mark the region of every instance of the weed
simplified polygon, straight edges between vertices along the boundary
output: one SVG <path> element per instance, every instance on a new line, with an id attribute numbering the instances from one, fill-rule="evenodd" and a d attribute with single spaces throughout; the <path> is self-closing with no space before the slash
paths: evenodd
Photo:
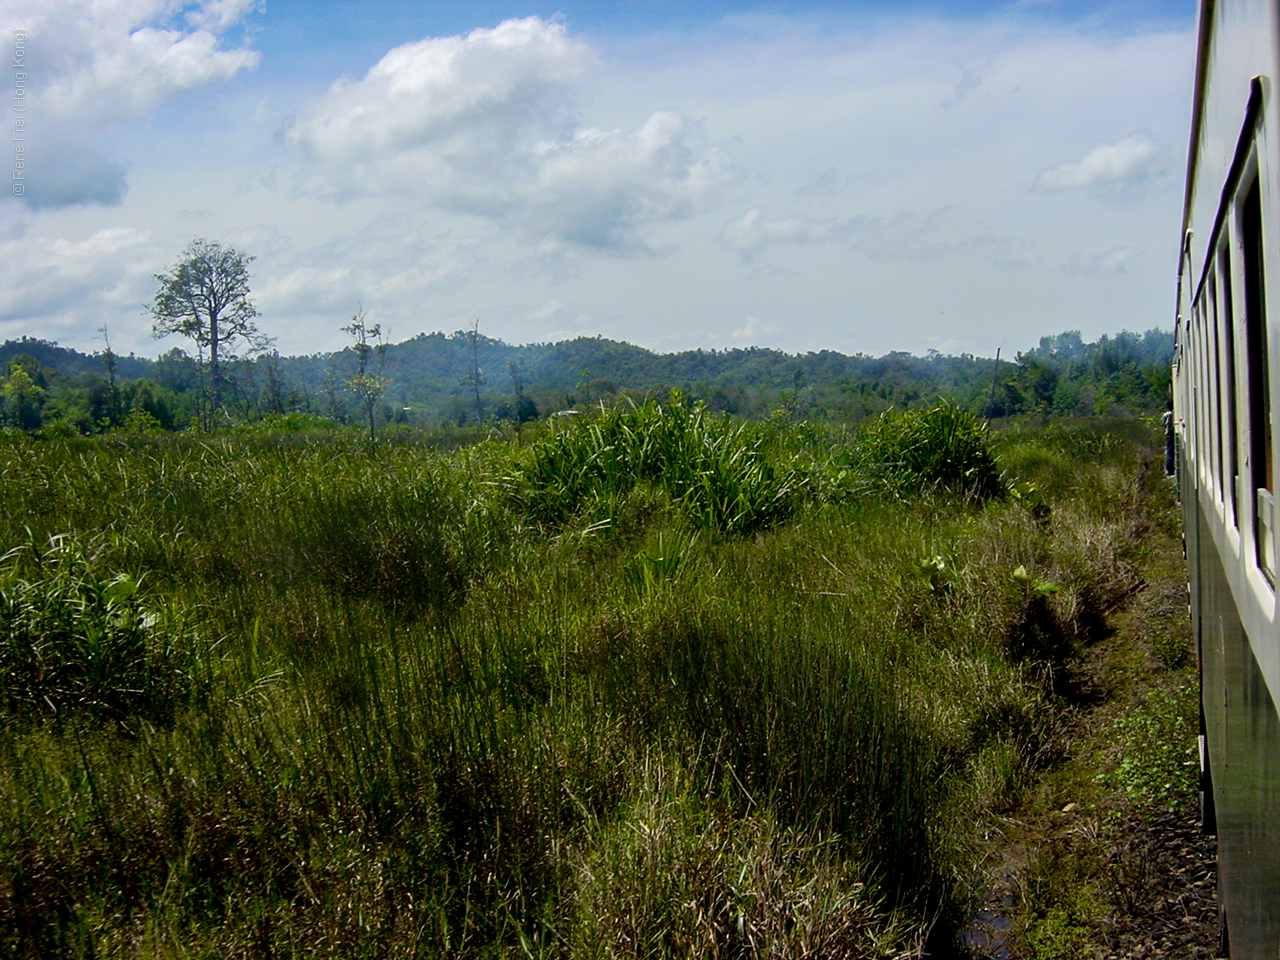
<path id="1" fill-rule="evenodd" d="M 1031 960 L 1073 960 L 1085 955 L 1092 938 L 1094 922 L 1104 909 L 1096 890 L 1089 884 L 1077 886 L 1072 895 L 1051 908 L 1026 930 L 1025 936 Z"/>
<path id="2" fill-rule="evenodd" d="M 665 583 L 675 579 L 685 563 L 685 554 L 690 545 L 682 538 L 660 531 L 651 549 L 643 549 L 634 555 L 625 568 L 626 574 L 638 596 L 645 598 L 656 596 Z"/>
<path id="3" fill-rule="evenodd" d="M 1113 721 L 1112 738 L 1117 745 L 1117 757 L 1114 768 L 1100 775 L 1106 784 L 1120 790 L 1135 806 L 1170 809 L 1194 793 L 1197 768 L 1194 736 L 1198 705 L 1198 693 L 1192 684 L 1182 684 L 1168 689 L 1155 688 L 1137 708 Z"/>
<path id="4" fill-rule="evenodd" d="M 574 953 L 582 957 L 717 956 L 810 956 L 858 958 L 917 952 L 911 926 L 878 902 L 839 853 L 836 838 L 780 827 L 763 811 L 730 824 L 716 816 L 716 799 L 700 797 L 687 775 L 654 762 L 650 779 L 621 823 L 602 826 L 578 867 L 578 904 L 582 920 Z"/>
<path id="5" fill-rule="evenodd" d="M 1168 670 L 1177 671 L 1187 666 L 1192 662 L 1194 654 L 1191 644 L 1187 638 L 1168 632 L 1158 632 L 1150 641 L 1153 654 Z"/>

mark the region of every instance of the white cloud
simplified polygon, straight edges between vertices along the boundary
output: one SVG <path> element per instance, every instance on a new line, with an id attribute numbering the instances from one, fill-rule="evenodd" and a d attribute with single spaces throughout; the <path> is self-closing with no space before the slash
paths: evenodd
<path id="1" fill-rule="evenodd" d="M 758 317 L 748 316 L 741 327 L 734 330 L 731 335 L 733 339 L 743 341 L 758 343 L 764 338 L 777 333 L 777 328 L 771 324 L 762 322 Z"/>
<path id="2" fill-rule="evenodd" d="M 126 190 L 124 166 L 95 147 L 96 137 L 107 127 L 139 117 L 187 90 L 226 79 L 257 64 L 258 54 L 246 48 L 225 49 L 223 35 L 256 5 L 256 0 L 210 0 L 192 5 L 169 0 L 47 0 L 35 5 L 0 0 L 0 23 L 21 24 L 29 37 L 26 46 L 30 122 L 27 149 L 29 177 L 24 202 L 32 208 L 118 203 Z M 184 23 L 174 20 L 186 7 Z"/>
<path id="3" fill-rule="evenodd" d="M 529 18 L 508 21 L 493 29 L 477 29 L 464 36 L 420 40 L 392 49 L 360 81 L 341 80 L 299 117 L 288 134 L 322 164 L 322 184 L 339 192 L 361 193 L 409 187 L 452 198 L 462 206 L 500 204 L 501 198 L 476 195 L 464 187 L 469 175 L 494 177 L 494 167 L 507 157 L 526 162 L 541 141 L 567 134 L 573 90 L 594 61 L 588 46 L 570 37 L 562 24 Z"/>
<path id="4" fill-rule="evenodd" d="M 816 220 L 798 216 L 769 219 L 757 208 L 752 208 L 741 217 L 727 224 L 718 238 L 721 244 L 739 255 L 744 262 L 749 262 L 768 247 L 779 243 L 802 244 L 822 243 L 848 235 L 850 224 L 827 220 Z"/>
<path id="5" fill-rule="evenodd" d="M 1073 259 L 1064 265 L 1063 270 L 1070 275 L 1127 274 L 1143 255 L 1141 251 L 1133 247 L 1123 246 L 1106 250 L 1102 252 Z"/>
<path id="6" fill-rule="evenodd" d="M 726 177 L 724 160 L 704 143 L 700 126 L 675 109 L 655 112 L 630 132 L 581 127 L 575 103 L 597 64 L 594 52 L 559 23 L 532 17 L 459 36 L 421 40 L 393 49 L 359 81 L 340 81 L 300 116 L 289 131 L 289 138 L 303 147 L 314 164 L 310 188 L 342 196 L 407 193 L 445 209 L 508 220 L 538 241 L 626 252 L 644 247 L 640 234 L 645 224 L 687 216 Z"/>
<path id="7" fill-rule="evenodd" d="M 1159 155 L 1158 146 L 1148 133 L 1136 132 L 1116 142 L 1095 147 L 1078 160 L 1065 162 L 1040 172 L 1035 181 L 1036 189 L 1052 192 L 1078 189 L 1113 183 L 1136 183 L 1149 177 L 1153 172 L 1153 166 Z"/>
<path id="8" fill-rule="evenodd" d="M 238 23 L 248 14 L 262 7 L 263 0 L 205 0 L 205 2 L 185 12 L 185 18 L 195 28 L 219 33 L 228 29 Z"/>
<path id="9" fill-rule="evenodd" d="M 565 310 L 563 301 L 558 298 L 553 298 L 540 306 L 529 311 L 526 315 L 528 320 L 541 324 L 563 317 Z"/>
<path id="10" fill-rule="evenodd" d="M 1167 238 L 1177 233 L 1181 193 L 1168 146 L 1184 142 L 1194 43 L 1189 31 L 1108 36 L 1055 23 L 978 16 L 947 21 L 891 16 L 870 25 L 854 15 L 826 30 L 796 22 L 743 35 L 714 26 L 661 38 L 611 38 L 596 50 L 568 25 L 535 19 L 399 46 L 326 92 L 342 64 L 320 43 L 305 75 L 272 68 L 208 97 L 189 97 L 120 132 L 104 128 L 174 89 L 147 79 L 138 95 L 121 89 L 99 28 L 83 39 L 69 23 L 48 77 L 96 76 L 121 102 L 67 82 L 66 142 L 45 183 L 63 209 L 0 207 L 0 337 L 33 333 L 96 350 L 95 329 L 109 322 L 116 347 L 158 353 L 141 306 L 155 293 L 152 278 L 195 234 L 224 240 L 255 256 L 253 286 L 263 325 L 287 353 L 339 348 L 350 342 L 339 330 L 361 302 L 396 337 L 471 324 L 511 342 L 599 333 L 663 349 L 764 341 L 785 348 L 879 352 L 951 344 L 970 352 L 1032 346 L 1042 333 L 1083 327 L 1087 336 L 1167 322 Z M 189 44 L 168 76 L 175 85 L 199 81 L 218 51 L 235 53 L 248 0 L 202 3 L 81 0 L 81 7 L 111 29 L 116 48 L 167 42 L 165 32 L 217 34 L 218 49 Z M 307 35 L 300 6 L 275 4 L 264 22 L 263 59 L 270 68 L 274 37 Z M 1064 202 L 1069 181 L 1131 204 Z M 67 0 L 30 4 L 33 17 L 73 8 Z M 120 197 L 127 171 L 131 188 L 119 207 L 74 205 Z M 217 111 L 232 124 L 203 124 L 195 111 Z M 26 220 L 14 233 L 9 211 Z"/>
<path id="11" fill-rule="evenodd" d="M 825 203 L 833 201 L 849 190 L 853 183 L 852 178 L 848 173 L 832 165 L 793 191 L 793 196 L 798 199 L 816 201 Z"/>
<path id="12" fill-rule="evenodd" d="M 548 240 L 626 252 L 640 247 L 639 232 L 646 223 L 684 218 L 696 211 L 727 177 L 724 159 L 704 144 L 700 127 L 676 111 L 656 112 L 632 132 L 590 130 L 581 132 L 571 141 L 548 149 L 529 196 L 528 228 Z"/>
<path id="13" fill-rule="evenodd" d="M 1092 265 L 1102 272 L 1113 273 L 1125 273 L 1130 265 L 1142 255 L 1141 251 L 1131 247 L 1118 247 L 1098 255 L 1091 260 Z"/>
<path id="14" fill-rule="evenodd" d="M 84 240 L 76 241 L 37 235 L 23 235 L 0 243 L 0 331 L 14 335 L 38 333 L 45 336 L 62 329 L 95 330 L 117 314 L 139 317 L 151 293 L 151 272 L 146 265 L 156 259 L 149 232 L 133 228 L 117 227 L 100 230 Z"/>
<path id="15" fill-rule="evenodd" d="M 973 234 L 971 225 L 959 221 L 952 207 L 943 207 L 923 215 L 902 211 L 883 217 L 854 216 L 844 219 L 818 219 L 795 215 L 770 219 L 756 207 L 725 226 L 718 239 L 721 245 L 737 254 L 745 265 L 751 263 L 767 250 L 785 245 L 835 245 L 873 260 L 923 261 L 939 259 L 949 255 L 969 255 L 1003 250 L 1010 245 L 1008 240 L 987 234 Z"/>
<path id="16" fill-rule="evenodd" d="M 355 301 L 352 271 L 349 265 L 341 264 L 326 269 L 304 266 L 297 267 L 279 276 L 259 291 L 259 299 L 270 302 L 275 309 L 286 309 L 299 313 L 325 310 L 344 309 Z"/>

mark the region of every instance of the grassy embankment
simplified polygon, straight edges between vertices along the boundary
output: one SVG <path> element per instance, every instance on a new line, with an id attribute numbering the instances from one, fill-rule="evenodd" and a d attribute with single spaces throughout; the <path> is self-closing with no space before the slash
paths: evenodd
<path id="1" fill-rule="evenodd" d="M 1198 707 L 1197 665 L 1187 604 L 1187 570 L 1181 547 L 1181 521 L 1172 483 L 1165 482 L 1145 499 L 1145 511 L 1132 517 L 1134 537 L 1142 543 L 1134 594 L 1107 621 L 1106 634 L 1070 665 L 1084 696 L 1063 734 L 1065 758 L 1028 787 L 1017 807 L 992 826 L 994 893 L 1007 892 L 1010 878 L 1016 887 L 1010 943 L 1027 960 L 1063 960 L 1083 956 L 1213 956 L 1217 943 L 1213 841 L 1199 833 L 1196 742 Z"/>
<path id="2" fill-rule="evenodd" d="M 407 433 L 370 447 L 352 437 L 282 434 L 116 440 L 0 438 L 0 616 L 0 953 L 13 957 L 136 956 L 907 956 L 970 895 L 978 824 L 1016 800 L 1029 774 L 1055 760 L 1057 725 L 1073 694 L 1069 664 L 1100 631 L 1104 612 L 1134 585 L 1138 524 L 1159 481 L 1140 466 L 1151 431 L 1132 422 L 1125 437 L 1084 426 L 1001 438 L 995 462 L 977 425 L 947 409 L 877 423 L 855 438 L 780 422 L 742 426 L 666 405 L 442 454 Z"/>

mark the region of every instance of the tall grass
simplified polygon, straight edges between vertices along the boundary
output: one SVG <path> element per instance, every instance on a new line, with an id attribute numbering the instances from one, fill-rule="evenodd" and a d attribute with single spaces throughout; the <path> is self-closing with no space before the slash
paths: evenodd
<path id="1" fill-rule="evenodd" d="M 639 487 L 659 491 L 695 526 L 730 534 L 751 534 L 788 520 L 805 498 L 805 478 L 793 465 L 777 463 L 768 450 L 767 436 L 756 425 L 710 414 L 703 406 L 686 407 L 677 391 L 666 405 L 653 402 L 639 408 L 615 408 L 582 423 L 574 423 L 535 444 L 519 470 L 505 480 L 514 504 L 538 521 L 556 524 L 575 519 L 589 523 L 615 525 L 626 498 Z"/>
<path id="2" fill-rule="evenodd" d="M 14 720 L 42 716 L 58 719 L 81 714 L 123 722 L 139 715 L 153 721 L 166 721 L 192 691 L 200 648 L 182 617 L 169 604 L 143 605 L 141 580 L 124 573 L 111 576 L 98 569 L 86 549 L 63 534 L 40 543 L 32 537 L 0 556 L 0 713 Z"/>
<path id="3" fill-rule="evenodd" d="M 981 501 L 1005 495 L 1005 483 L 980 421 L 972 414 L 943 400 L 928 409 L 887 412 L 865 425 L 858 442 L 858 464 L 877 488 L 898 496 L 918 495 L 922 492 L 944 491 Z"/>
<path id="4" fill-rule="evenodd" d="M 562 956 L 918 956 L 935 918 L 962 900 L 975 824 L 1013 797 L 1026 770 L 1049 761 L 1071 662 L 1131 568 L 1113 503 L 1143 495 L 1131 444 L 1081 501 L 1055 501 L 1048 524 L 1014 500 L 831 498 L 837 467 L 814 456 L 823 438 L 735 424 L 674 404 L 606 414 L 520 449 L 493 442 L 446 454 L 406 436 L 374 448 L 339 436 L 293 435 L 113 441 L 0 439 L 0 543 L 93 543 L 72 565 L 81 584 L 133 583 L 147 651 L 200 651 L 198 698 L 146 691 L 123 727 L 103 711 L 18 712 L 0 732 L 0 952 L 14 956 Z M 79 610 L 75 590 L 50 602 Z"/>

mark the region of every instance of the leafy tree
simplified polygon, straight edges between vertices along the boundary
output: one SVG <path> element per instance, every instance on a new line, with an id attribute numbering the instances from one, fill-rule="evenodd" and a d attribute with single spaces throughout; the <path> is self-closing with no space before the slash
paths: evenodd
<path id="1" fill-rule="evenodd" d="M 132 381 L 130 389 L 130 417 L 136 421 L 138 417 L 134 415 L 145 414 L 147 419 L 161 429 L 172 430 L 176 427 L 175 417 L 163 394 L 157 391 L 151 382 L 147 380 Z"/>
<path id="2" fill-rule="evenodd" d="M 160 385 L 176 393 L 184 393 L 198 388 L 200 383 L 200 374 L 196 360 L 180 348 L 174 347 L 160 356 L 155 362 L 155 377 Z"/>
<path id="3" fill-rule="evenodd" d="M 105 349 L 100 353 L 107 378 L 105 394 L 97 398 L 101 408 L 100 416 L 94 418 L 95 423 L 104 422 L 109 425 L 116 425 L 121 417 L 120 395 L 116 376 L 118 365 L 117 356 L 111 347 L 107 325 L 104 324 L 100 329 Z M 91 404 L 94 399 L 91 393 Z"/>
<path id="4" fill-rule="evenodd" d="M 235 358 L 237 345 L 244 344 L 252 351 L 264 349 L 269 341 L 258 330 L 254 321 L 259 313 L 250 298 L 249 265 L 254 258 L 216 242 L 198 238 L 189 244 L 177 262 L 164 273 L 155 275 L 159 288 L 150 309 L 155 337 L 177 333 L 195 342 L 202 365 L 207 357 L 209 376 L 209 397 L 212 409 L 220 409 L 226 383 L 225 364 Z"/>
<path id="5" fill-rule="evenodd" d="M 97 379 L 90 383 L 87 391 L 86 402 L 90 429 L 95 431 L 109 429 L 120 424 L 122 417 L 120 410 L 120 397 L 108 381 Z"/>
<path id="6" fill-rule="evenodd" d="M 25 353 L 16 355 L 9 361 L 8 368 L 11 373 L 16 369 L 23 369 L 37 388 L 46 392 L 49 388 L 49 382 L 45 372 L 35 357 Z"/>
<path id="7" fill-rule="evenodd" d="M 42 418 L 42 408 L 46 391 L 18 360 L 14 360 L 10 365 L 8 377 L 0 391 L 7 409 L 7 418 L 15 425 L 25 430 L 34 430 L 41 426 Z"/>
<path id="8" fill-rule="evenodd" d="M 332 354 L 328 358 L 323 376 L 321 392 L 324 400 L 325 415 L 338 422 L 346 423 L 346 416 L 339 395 L 339 381 L 337 369 L 337 354 Z"/>

